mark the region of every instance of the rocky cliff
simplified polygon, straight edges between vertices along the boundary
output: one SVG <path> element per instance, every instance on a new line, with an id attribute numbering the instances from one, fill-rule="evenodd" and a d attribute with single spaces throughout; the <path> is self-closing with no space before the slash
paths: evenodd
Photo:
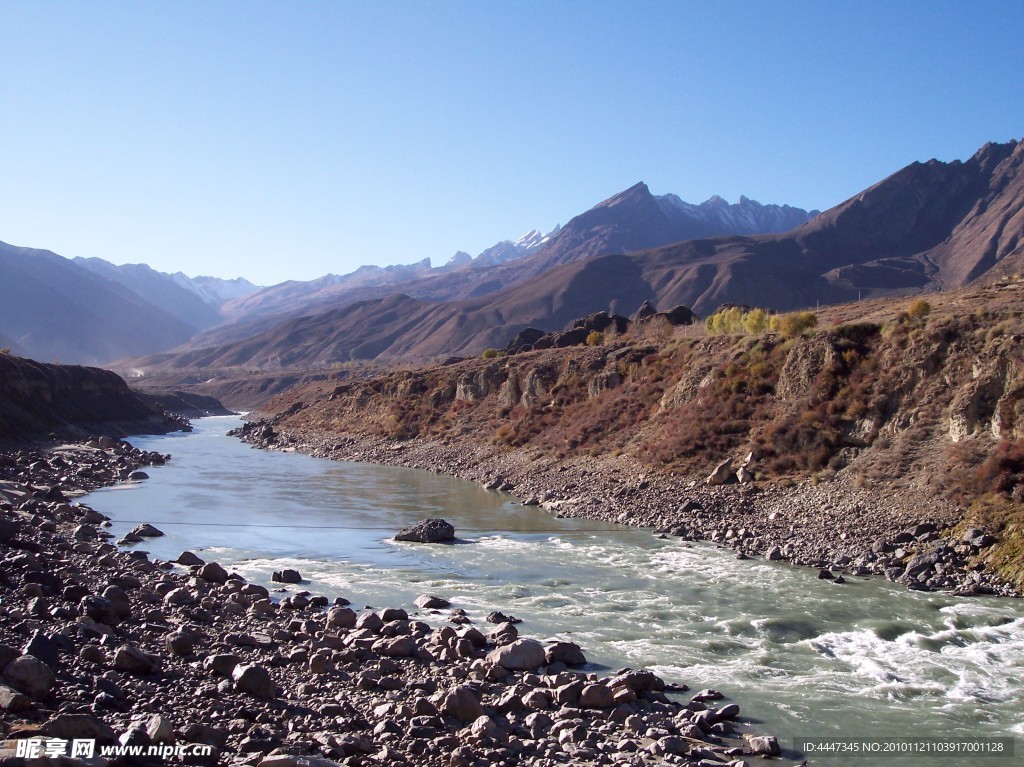
<path id="1" fill-rule="evenodd" d="M 167 419 L 162 412 L 144 403 L 119 376 L 110 371 L 97 368 L 48 364 L 0 353 L 0 441 L 27 440 L 53 433 L 63 436 L 85 436 L 90 434 L 119 435 L 130 433 L 157 433 L 182 428 L 182 422 Z"/>
<path id="2" fill-rule="evenodd" d="M 544 350 L 425 368 L 396 370 L 349 381 L 311 384 L 281 395 L 266 408 L 267 421 L 250 428 L 255 442 L 293 445 L 319 454 L 417 464 L 504 486 L 560 512 L 614 518 L 733 542 L 748 554 L 764 554 L 773 546 L 806 563 L 866 568 L 921 586 L 943 587 L 954 565 L 998 571 L 1004 579 L 1024 586 L 1020 544 L 1024 539 L 1024 358 L 1022 354 L 1024 282 L 928 296 L 928 302 L 889 298 L 821 311 L 816 329 L 698 336 L 692 326 L 646 328 L 591 346 Z M 907 564 L 916 551 L 899 538 L 923 523 L 941 531 L 949 562 L 922 575 Z M 960 538 L 970 540 L 998 541 L 981 551 Z"/>

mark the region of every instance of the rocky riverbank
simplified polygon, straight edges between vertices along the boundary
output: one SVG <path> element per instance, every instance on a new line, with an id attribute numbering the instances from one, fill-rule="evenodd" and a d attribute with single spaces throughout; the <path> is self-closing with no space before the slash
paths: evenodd
<path id="1" fill-rule="evenodd" d="M 0 452 L 0 703 L 5 741 L 0 764 L 51 764 L 33 756 L 26 742 L 44 753 L 66 753 L 79 739 L 97 743 L 94 758 L 65 759 L 68 764 L 246 764 L 278 767 L 343 764 L 480 765 L 741 765 L 779 751 L 775 738 L 750 734 L 736 704 L 721 702 L 721 693 L 673 688 L 647 670 L 622 670 L 604 679 L 578 669 L 586 660 L 578 646 L 520 638 L 513 622 L 491 623 L 427 594 L 414 605 L 373 610 L 351 608 L 343 597 L 305 593 L 299 573 L 281 573 L 285 587 L 270 590 L 184 551 L 175 565 L 111 544 L 103 516 L 72 499 L 81 492 L 118 481 L 145 481 L 144 466 L 167 461 L 167 456 L 139 451 L 122 441 L 106 438 L 84 445 Z M 136 756 L 100 756 L 103 746 L 137 746 Z M 141 525 L 133 539 L 161 534 L 159 530 Z"/>
<path id="2" fill-rule="evenodd" d="M 703 478 L 692 479 L 650 470 L 628 456 L 581 456 L 552 458 L 537 450 L 509 450 L 467 438 L 457 442 L 423 439 L 398 441 L 366 435 L 325 435 L 309 430 L 285 428 L 274 418 L 246 423 L 237 433 L 245 441 L 262 448 L 294 450 L 325 458 L 404 466 L 444 473 L 517 495 L 526 505 L 540 505 L 559 516 L 587 518 L 644 527 L 690 540 L 708 540 L 736 548 L 739 557 L 759 556 L 820 569 L 822 578 L 879 575 L 919 590 L 947 590 L 962 594 L 996 594 L 1020 597 L 1019 592 L 979 564 L 979 555 L 995 542 L 993 536 L 961 525 L 962 511 L 910 487 L 898 496 L 877 493 L 871 487 L 858 487 L 839 477 L 823 484 L 807 481 L 785 485 L 731 484 L 710 486 Z"/>

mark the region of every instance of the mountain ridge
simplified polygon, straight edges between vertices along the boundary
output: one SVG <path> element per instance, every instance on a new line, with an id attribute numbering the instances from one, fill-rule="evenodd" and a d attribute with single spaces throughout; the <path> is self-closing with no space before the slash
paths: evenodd
<path id="1" fill-rule="evenodd" d="M 641 241 L 664 234 L 667 223 L 658 201 L 641 182 L 576 217 L 542 250 L 515 265 L 530 276 L 510 287 L 440 304 L 403 292 L 415 323 L 396 321 L 386 297 L 358 302 L 358 311 L 332 317 L 340 323 L 335 329 L 323 314 L 288 323 L 289 364 L 317 366 L 356 359 L 372 350 L 372 358 L 422 360 L 451 355 L 475 355 L 487 347 L 500 347 L 528 325 L 552 332 L 571 319 L 602 310 L 630 313 L 645 299 L 665 308 L 683 304 L 704 315 L 729 302 L 784 311 L 895 293 L 917 293 L 962 286 L 983 277 L 991 268 L 1012 269 L 1024 262 L 1024 144 L 987 144 L 967 161 L 913 163 L 790 232 L 687 240 L 631 253 L 585 257 L 591 251 L 614 247 L 633 227 Z M 230 341 L 201 355 L 205 366 L 272 364 L 264 349 L 279 349 L 284 335 L 270 328 L 232 348 Z M 172 355 L 139 363 L 179 367 L 187 357 Z M 627 228 L 612 227 L 615 211 L 629 211 Z M 340 332 L 343 343 L 317 344 L 318 334 L 337 339 Z"/>

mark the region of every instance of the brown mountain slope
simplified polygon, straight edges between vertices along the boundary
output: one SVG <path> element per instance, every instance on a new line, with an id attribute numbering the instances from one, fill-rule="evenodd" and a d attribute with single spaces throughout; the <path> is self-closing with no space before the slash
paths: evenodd
<path id="1" fill-rule="evenodd" d="M 269 423 L 249 430 L 276 444 L 346 459 L 396 461 L 489 481 L 501 476 L 523 498 L 551 499 L 559 513 L 610 519 L 627 518 L 633 523 L 688 530 L 687 535 L 729 540 L 751 555 L 778 544 L 811 565 L 847 554 L 845 566 L 865 567 L 915 586 L 922 582 L 911 556 L 876 545 L 917 522 L 934 521 L 963 556 L 999 572 L 1002 578 L 1024 589 L 1024 358 L 1022 352 L 1024 281 L 929 295 L 930 307 L 900 298 L 878 299 L 823 309 L 816 330 L 803 334 L 770 333 L 697 337 L 679 328 L 672 337 L 624 336 L 601 346 L 534 351 L 503 358 L 466 360 L 459 364 L 384 371 L 349 380 L 326 381 L 286 391 L 263 409 Z M 744 484 L 709 488 L 704 479 L 724 459 L 731 459 L 734 473 L 747 455 Z M 973 524 L 995 537 L 975 547 L 963 545 L 962 533 Z M 666 489 L 667 500 L 642 492 L 646 484 Z M 697 502 L 696 514 L 679 508 L 686 499 Z M 941 571 L 927 575 L 942 587 Z"/>
<path id="2" fill-rule="evenodd" d="M 759 305 L 784 310 L 889 293 L 907 293 L 956 288 L 984 276 L 990 270 L 1018 265 L 1024 252 L 1024 143 L 988 144 L 966 162 L 942 163 L 934 160 L 909 166 L 788 234 L 685 242 L 641 254 L 645 276 L 655 289 L 660 301 L 686 303 L 702 314 L 725 302 Z"/>
<path id="3" fill-rule="evenodd" d="M 715 197 L 699 205 L 688 204 L 673 195 L 656 196 L 641 182 L 603 201 L 567 222 L 539 251 L 513 261 L 483 266 L 476 262 L 461 268 L 430 269 L 429 259 L 410 265 L 383 268 L 363 267 L 346 276 L 329 276 L 308 282 L 285 282 L 228 303 L 223 310 L 229 321 L 190 340 L 182 349 L 190 350 L 217 347 L 263 333 L 294 318 L 342 308 L 352 304 L 384 298 L 397 292 L 430 303 L 469 301 L 522 285 L 551 268 L 600 255 L 630 253 L 695 237 L 730 234 L 748 234 L 788 231 L 817 213 L 782 205 L 764 205 L 743 197 L 733 205 Z"/>
<path id="4" fill-rule="evenodd" d="M 140 361 L 133 366 L 312 366 L 353 359 L 427 359 L 443 355 L 478 353 L 488 346 L 500 347 L 526 325 L 555 331 L 574 318 L 605 309 L 630 313 L 646 298 L 663 308 L 683 303 L 704 316 L 725 302 L 762 306 L 782 311 L 879 295 L 921 292 L 963 286 L 998 267 L 1004 270 L 1024 259 L 1024 143 L 988 144 L 967 161 L 914 163 L 788 234 L 692 240 L 631 255 L 602 256 L 560 265 L 516 286 L 493 294 L 451 303 L 429 304 L 406 296 L 366 302 L 339 310 L 293 320 L 238 344 Z M 638 204 L 650 213 L 649 223 L 657 229 L 656 207 L 646 206 L 644 190 L 634 186 L 613 206 Z M 607 211 L 595 209 L 591 230 L 600 229 Z M 574 236 L 568 227 L 555 239 Z"/>
<path id="5" fill-rule="evenodd" d="M 134 370 L 160 368 L 182 369 L 326 367 L 336 362 L 373 359 L 428 359 L 476 352 L 488 347 L 504 346 L 518 331 L 533 325 L 564 325 L 591 311 L 589 307 L 595 304 L 631 314 L 652 291 L 642 276 L 638 262 L 626 256 L 605 256 L 557 267 L 544 276 L 544 290 L 532 283 L 516 286 L 499 294 L 456 303 L 432 304 L 403 295 L 359 303 L 308 317 L 296 318 L 242 342 L 225 344 L 214 348 L 144 357 L 124 364 Z"/>

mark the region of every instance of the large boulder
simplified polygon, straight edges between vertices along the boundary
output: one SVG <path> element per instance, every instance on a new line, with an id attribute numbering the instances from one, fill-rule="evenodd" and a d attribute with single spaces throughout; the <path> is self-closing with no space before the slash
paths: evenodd
<path id="1" fill-rule="evenodd" d="M 541 643 L 532 639 L 519 639 L 509 644 L 500 646 L 487 655 L 487 659 L 492 663 L 508 670 L 533 670 L 545 664 L 545 649 Z"/>
<path id="2" fill-rule="evenodd" d="M 614 705 L 614 691 L 604 683 L 596 683 L 584 686 L 580 692 L 579 703 L 579 708 L 604 708 Z"/>
<path id="3" fill-rule="evenodd" d="M 455 531 L 453 525 L 440 518 L 430 518 L 421 521 L 410 527 L 402 529 L 393 539 L 397 541 L 403 541 L 427 543 L 445 542 L 455 540 Z"/>
<path id="4" fill-rule="evenodd" d="M 708 476 L 705 483 L 710 486 L 716 486 L 723 485 L 729 482 L 733 479 L 733 464 L 731 459 L 726 459 L 717 465 Z"/>
<path id="5" fill-rule="evenodd" d="M 277 582 L 293 584 L 297 584 L 302 582 L 302 577 L 298 570 L 290 569 L 284 569 L 281 571 L 275 571 L 272 575 L 272 581 Z"/>
<path id="6" fill-rule="evenodd" d="M 507 353 L 512 354 L 534 348 L 536 343 L 547 334 L 545 332 L 536 328 L 528 327 L 517 334 L 509 343 L 506 348 Z"/>
<path id="7" fill-rule="evenodd" d="M 610 328 L 614 328 L 615 331 L 621 333 L 628 329 L 629 322 L 628 318 L 617 315 L 609 315 L 607 311 L 601 311 L 582 318 L 578 319 L 573 322 L 573 329 L 581 329 L 590 332 L 604 332 Z"/>
<path id="8" fill-rule="evenodd" d="M 414 603 L 419 609 L 442 609 L 450 607 L 451 603 L 447 600 L 443 598 L 431 595 L 425 595 L 418 596 Z"/>
<path id="9" fill-rule="evenodd" d="M 222 585 L 227 582 L 229 576 L 226 570 L 219 564 L 215 562 L 211 562 L 200 567 L 196 573 L 196 575 L 206 581 Z"/>
<path id="10" fill-rule="evenodd" d="M 690 308 L 683 305 L 678 305 L 671 310 L 662 314 L 672 326 L 689 325 L 696 323 L 699 319 Z"/>
<path id="11" fill-rule="evenodd" d="M 165 535 L 163 532 L 154 526 L 148 523 L 143 523 L 136 526 L 131 532 L 131 533 L 140 537 L 161 537 Z"/>
<path id="12" fill-rule="evenodd" d="M 186 550 L 181 553 L 175 562 L 183 566 L 201 566 L 205 564 L 205 561 L 192 552 Z"/>
<path id="13" fill-rule="evenodd" d="M 469 723 L 474 721 L 484 713 L 477 692 L 468 686 L 460 685 L 453 688 L 443 695 L 438 706 L 440 711 L 464 723 Z"/>
<path id="14" fill-rule="evenodd" d="M 158 657 L 150 654 L 131 644 L 123 644 L 116 649 L 114 656 L 114 666 L 115 670 L 131 674 L 148 674 L 153 673 L 159 669 L 160 661 Z"/>
<path id="15" fill-rule="evenodd" d="M 55 683 L 56 677 L 52 669 L 47 664 L 31 655 L 23 655 L 8 664 L 3 671 L 3 679 L 12 688 L 35 700 L 39 700 L 45 697 Z"/>
<path id="16" fill-rule="evenodd" d="M 94 740 L 103 745 L 111 745 L 115 743 L 116 736 L 113 730 L 102 721 L 91 715 L 81 714 L 60 713 L 48 720 L 40 731 L 49 736 L 66 740 L 85 739 Z"/>
<path id="17" fill-rule="evenodd" d="M 236 689 L 259 698 L 270 699 L 276 697 L 276 689 L 272 679 L 266 669 L 254 664 L 236 666 L 231 675 Z"/>
<path id="18" fill-rule="evenodd" d="M 751 754 L 776 757 L 781 755 L 781 748 L 776 737 L 772 736 L 747 736 L 747 744 Z"/>
<path id="19" fill-rule="evenodd" d="M 636 312 L 630 319 L 631 323 L 643 324 L 652 318 L 657 312 L 657 311 L 651 302 L 646 299 L 641 305 Z"/>
<path id="20" fill-rule="evenodd" d="M 347 607 L 339 606 L 335 606 L 330 609 L 327 614 L 327 624 L 336 628 L 350 629 L 355 627 L 357 620 L 357 615 L 353 610 Z"/>
<path id="21" fill-rule="evenodd" d="M 33 705 L 32 701 L 24 694 L 4 684 L 0 684 L 0 711 L 7 712 L 16 712 L 30 709 Z"/>
<path id="22" fill-rule="evenodd" d="M 548 646 L 545 651 L 545 657 L 548 665 L 559 662 L 563 663 L 567 666 L 574 667 L 586 665 L 587 661 L 579 645 L 571 642 L 566 642 L 560 641 Z"/>

